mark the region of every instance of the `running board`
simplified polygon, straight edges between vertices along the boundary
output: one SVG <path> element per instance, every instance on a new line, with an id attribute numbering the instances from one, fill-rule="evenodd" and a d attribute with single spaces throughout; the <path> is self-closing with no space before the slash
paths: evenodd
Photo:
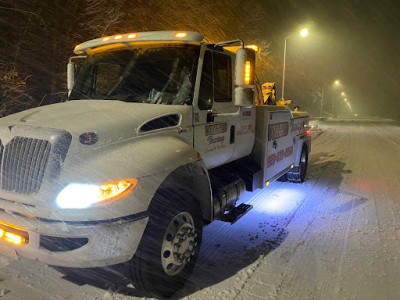
<path id="1" fill-rule="evenodd" d="M 223 214 L 220 218 L 220 220 L 224 222 L 228 222 L 232 225 L 248 212 L 254 207 L 251 205 L 243 203 L 236 207 L 235 207 L 226 214 Z"/>

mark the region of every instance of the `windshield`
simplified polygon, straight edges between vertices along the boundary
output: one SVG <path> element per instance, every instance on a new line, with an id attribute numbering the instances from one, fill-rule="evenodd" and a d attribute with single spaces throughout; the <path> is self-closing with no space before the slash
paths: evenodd
<path id="1" fill-rule="evenodd" d="M 69 97 L 70 100 L 96 99 L 101 100 L 117 100 L 127 102 L 134 102 L 158 104 L 177 105 L 192 104 L 194 80 L 197 68 L 198 54 L 199 47 L 186 45 L 160 46 L 153 46 L 139 47 L 134 49 L 106 52 L 90 56 L 83 66 Z"/>

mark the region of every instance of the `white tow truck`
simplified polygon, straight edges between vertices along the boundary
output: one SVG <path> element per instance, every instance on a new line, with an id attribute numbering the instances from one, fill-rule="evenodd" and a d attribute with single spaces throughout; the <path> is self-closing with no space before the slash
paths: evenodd
<path id="1" fill-rule="evenodd" d="M 271 181 L 279 178 L 302 183 L 306 174 L 310 140 L 307 130 L 309 115 L 276 106 L 256 106 L 255 51 L 245 47 L 241 40 L 210 44 L 203 41 L 203 35 L 198 33 L 165 31 L 121 34 L 99 38 L 77 45 L 68 65 L 69 101 L 20 112 L 0 119 L 0 248 L 2 254 L 38 260 L 51 265 L 82 268 L 107 266 L 127 262 L 135 285 L 150 294 L 168 296 L 180 288 L 193 269 L 200 248 L 203 227 L 215 219 L 233 223 L 250 209 L 250 205 L 236 203 L 243 193 L 268 186 Z M 75 62 L 79 59 L 84 60 L 78 76 Z"/>

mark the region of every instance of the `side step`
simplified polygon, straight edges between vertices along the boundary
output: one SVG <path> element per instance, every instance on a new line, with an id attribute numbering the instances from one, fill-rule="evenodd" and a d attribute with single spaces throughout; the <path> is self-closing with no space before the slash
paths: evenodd
<path id="1" fill-rule="evenodd" d="M 236 207 L 235 207 L 226 214 L 223 214 L 220 218 L 221 221 L 226 222 L 230 222 L 231 224 L 232 225 L 248 212 L 254 207 L 251 205 L 243 203 Z"/>

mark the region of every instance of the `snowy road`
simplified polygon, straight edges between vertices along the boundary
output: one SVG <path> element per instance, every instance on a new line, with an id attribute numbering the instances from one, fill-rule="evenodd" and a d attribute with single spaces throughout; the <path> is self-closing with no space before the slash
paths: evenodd
<path id="1" fill-rule="evenodd" d="M 268 188 L 252 194 L 246 193 L 246 200 L 254 205 L 254 209 L 232 226 L 227 223 L 215 222 L 205 228 L 201 252 L 196 268 L 187 285 L 177 294 L 175 298 L 204 299 L 400 299 L 400 124 L 391 122 L 349 121 L 345 122 L 324 122 L 314 131 L 307 181 L 301 185 L 274 181 Z M 5 299 L 133 299 L 140 296 L 133 287 L 110 271 L 83 276 L 22 259 L 16 261 L 0 255 L 0 298 Z M 114 278 L 114 283 L 110 284 L 108 278 Z"/>

